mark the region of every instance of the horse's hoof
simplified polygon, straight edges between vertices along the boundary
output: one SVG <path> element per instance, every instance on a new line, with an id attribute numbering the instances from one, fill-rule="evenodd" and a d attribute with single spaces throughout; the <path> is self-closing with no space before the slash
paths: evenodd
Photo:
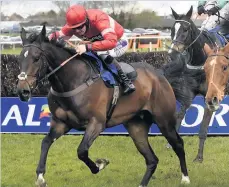
<path id="1" fill-rule="evenodd" d="M 96 163 L 96 165 L 99 169 L 100 170 L 104 169 L 109 163 L 109 160 L 105 159 L 97 159 L 95 163 Z"/>
<path id="2" fill-rule="evenodd" d="M 197 156 L 193 161 L 194 162 L 202 163 L 203 162 L 203 158 Z"/>
<path id="3" fill-rule="evenodd" d="M 43 180 L 37 179 L 37 181 L 35 183 L 36 186 L 39 187 L 47 187 L 47 183 L 42 181 Z"/>
<path id="4" fill-rule="evenodd" d="M 153 179 L 153 180 L 157 178 L 154 176 L 152 176 L 151 179 Z"/>
<path id="5" fill-rule="evenodd" d="M 146 187 L 148 186 L 144 186 L 140 185 L 139 187 Z"/>
<path id="6" fill-rule="evenodd" d="M 168 143 L 166 146 L 167 149 L 171 149 L 173 147 Z"/>
<path id="7" fill-rule="evenodd" d="M 182 176 L 181 184 L 188 185 L 186 184 L 190 184 L 190 180 L 188 176 L 186 176 L 182 175 Z"/>
<path id="8" fill-rule="evenodd" d="M 35 183 L 36 186 L 39 187 L 47 187 L 47 184 L 44 179 L 42 174 L 39 174 L 39 175 L 36 182 Z"/>

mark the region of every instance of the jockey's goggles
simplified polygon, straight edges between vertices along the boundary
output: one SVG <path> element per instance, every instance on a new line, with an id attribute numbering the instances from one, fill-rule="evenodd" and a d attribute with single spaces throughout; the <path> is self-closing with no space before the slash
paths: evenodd
<path id="1" fill-rule="evenodd" d="M 80 26 L 72 28 L 74 30 L 80 30 L 86 25 L 84 24 L 83 24 Z"/>

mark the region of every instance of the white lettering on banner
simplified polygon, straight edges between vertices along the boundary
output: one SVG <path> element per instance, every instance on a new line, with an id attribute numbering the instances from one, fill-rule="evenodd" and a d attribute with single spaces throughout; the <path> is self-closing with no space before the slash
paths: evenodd
<path id="1" fill-rule="evenodd" d="M 17 126 L 23 126 L 23 123 L 22 119 L 18 105 L 13 105 L 10 109 L 5 118 L 2 124 L 2 126 L 6 126 L 8 125 L 10 120 L 16 120 L 16 121 Z M 36 105 L 28 105 L 28 112 L 25 124 L 25 126 L 40 126 L 40 121 L 33 121 L 33 117 L 35 112 L 35 109 Z"/>
<path id="2" fill-rule="evenodd" d="M 13 105 L 10 109 L 5 118 L 2 124 L 2 126 L 6 126 L 10 120 L 16 120 L 18 126 L 23 126 L 23 124 L 19 109 L 17 105 Z"/>
<path id="3" fill-rule="evenodd" d="M 212 125 L 215 118 L 219 126 L 227 126 L 227 125 L 224 120 L 222 116 L 229 112 L 229 106 L 226 104 L 221 104 L 220 107 L 221 105 L 222 109 L 220 113 L 216 114 L 215 113 L 217 112 L 214 112 L 211 118 L 211 120 L 209 126 L 213 126 Z"/>
<path id="4" fill-rule="evenodd" d="M 224 115 L 229 112 L 229 105 L 225 104 L 221 104 L 222 110 L 217 115 L 216 112 L 213 113 L 211 119 L 209 123 L 209 126 L 212 126 L 214 121 L 215 118 L 219 126 L 227 126 L 227 125 L 224 120 L 223 118 L 223 114 Z M 197 114 L 195 122 L 191 124 L 187 124 L 185 120 L 185 116 L 181 123 L 183 127 L 193 127 L 197 126 L 202 122 L 204 114 L 204 107 L 200 105 L 196 104 L 192 104 L 191 107 L 196 107 L 198 111 Z"/>
<path id="5" fill-rule="evenodd" d="M 192 103 L 191 107 L 196 107 L 198 111 L 197 113 L 197 117 L 194 123 L 190 124 L 187 124 L 185 120 L 185 118 L 184 116 L 184 120 L 183 118 L 181 125 L 182 123 L 182 126 L 187 127 L 194 127 L 198 125 L 202 122 L 204 113 L 204 109 L 201 105 L 193 104 Z"/>
<path id="6" fill-rule="evenodd" d="M 38 121 L 33 121 L 33 117 L 35 112 L 35 109 L 36 105 L 28 105 L 29 108 L 27 117 L 26 121 L 25 126 L 40 126 L 40 122 Z"/>

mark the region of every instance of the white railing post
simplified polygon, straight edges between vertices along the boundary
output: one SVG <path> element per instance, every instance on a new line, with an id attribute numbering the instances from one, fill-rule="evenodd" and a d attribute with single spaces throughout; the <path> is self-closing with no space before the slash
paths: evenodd
<path id="1" fill-rule="evenodd" d="M 165 50 L 167 50 L 166 45 L 167 39 L 170 39 L 170 36 L 149 36 L 145 35 L 147 36 L 139 36 L 133 37 L 135 36 L 127 37 L 127 39 L 132 40 L 133 40 L 133 46 L 132 48 L 133 52 L 136 52 L 137 48 L 136 50 L 136 39 L 162 39 L 163 41 L 162 43 L 164 51 Z M 3 45 L 13 45 L 13 49 L 14 49 L 17 47 L 14 45 L 18 44 L 22 44 L 22 41 L 2 41 L 0 40 L 1 49 L 3 49 L 6 47 Z M 74 42 L 76 44 L 77 41 L 81 41 L 81 39 L 77 38 L 72 38 L 68 41 Z M 149 51 L 153 51 L 152 45 L 153 46 L 152 42 L 149 43 L 150 46 L 148 47 L 149 49 Z"/>
<path id="2" fill-rule="evenodd" d="M 163 50 L 166 50 L 166 40 L 167 42 L 166 38 L 162 40 L 163 48 Z"/>
<path id="3" fill-rule="evenodd" d="M 133 52 L 136 52 L 136 41 L 134 39 L 133 46 Z"/>

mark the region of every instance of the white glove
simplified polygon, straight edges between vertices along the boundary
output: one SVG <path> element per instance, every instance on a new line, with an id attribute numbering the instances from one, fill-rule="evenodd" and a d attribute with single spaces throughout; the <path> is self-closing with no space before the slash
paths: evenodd
<path id="1" fill-rule="evenodd" d="M 81 45 L 77 45 L 75 49 L 77 53 L 81 54 L 80 55 L 86 52 L 86 45 L 84 44 L 79 44 Z"/>

